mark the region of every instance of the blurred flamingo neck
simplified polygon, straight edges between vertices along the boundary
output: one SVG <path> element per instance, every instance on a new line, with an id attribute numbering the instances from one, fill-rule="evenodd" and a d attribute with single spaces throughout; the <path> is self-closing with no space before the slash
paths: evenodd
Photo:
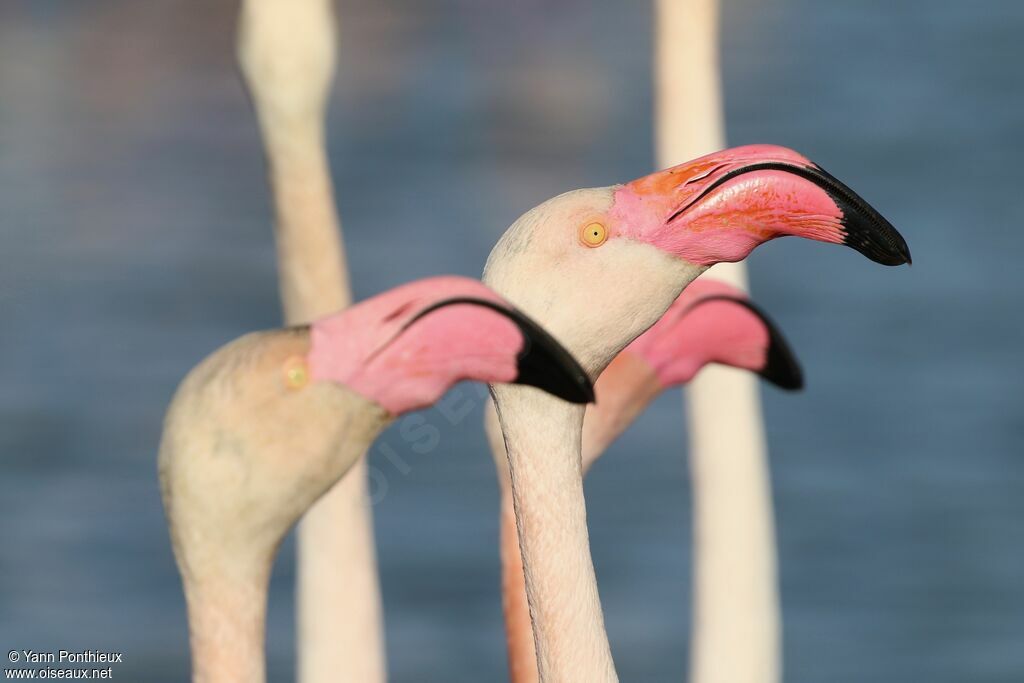
<path id="1" fill-rule="evenodd" d="M 265 655 L 264 651 L 267 590 L 269 580 L 270 564 L 269 560 L 246 565 L 240 562 L 233 567 L 221 567 L 215 570 L 204 570 L 200 577 L 194 572 L 184 573 L 185 590 L 188 612 L 193 673 L 193 683 L 224 683 L 228 681 L 245 681 L 249 683 L 262 683 L 265 679 Z"/>
<path id="2" fill-rule="evenodd" d="M 304 2 L 302 12 L 291 8 L 296 3 L 265 1 L 242 3 L 239 28 L 239 63 L 253 100 L 265 146 L 276 215 L 275 226 L 281 294 L 286 324 L 305 323 L 349 304 L 351 298 L 346 262 L 325 145 L 324 117 L 329 83 L 334 71 L 334 28 L 329 2 Z"/>
<path id="3" fill-rule="evenodd" d="M 494 393 L 507 447 L 518 532 L 541 681 L 617 681 L 604 624 L 589 546 L 582 483 L 580 444 L 583 409 L 529 388 L 495 385 Z"/>
<path id="4" fill-rule="evenodd" d="M 590 467 L 664 388 L 652 368 L 643 358 L 627 349 L 620 353 L 600 376 L 595 384 L 596 401 L 586 407 L 582 436 L 582 462 L 584 474 Z"/>
<path id="5" fill-rule="evenodd" d="M 340 227 L 333 202 L 333 190 L 326 166 L 326 158 L 300 156 L 285 163 L 279 162 L 285 155 L 277 155 L 278 163 L 270 170 L 273 177 L 271 184 L 275 197 L 275 235 L 282 303 L 286 324 L 305 323 L 347 305 L 351 300 L 350 286 L 346 272 L 344 247 L 340 237 Z"/>

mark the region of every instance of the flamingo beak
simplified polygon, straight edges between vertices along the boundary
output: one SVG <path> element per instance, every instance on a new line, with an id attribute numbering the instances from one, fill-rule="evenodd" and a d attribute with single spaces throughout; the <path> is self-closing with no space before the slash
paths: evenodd
<path id="1" fill-rule="evenodd" d="M 595 395 L 592 383 L 586 372 L 574 357 L 547 332 L 520 312 L 510 309 L 506 313 L 511 320 L 516 323 L 524 337 L 524 346 L 517 359 L 519 373 L 514 383 L 534 386 L 572 403 L 584 404 L 595 402 Z"/>
<path id="2" fill-rule="evenodd" d="M 421 311 L 406 323 L 405 328 L 431 312 L 445 306 L 460 304 L 471 304 L 488 308 L 506 317 L 517 327 L 523 338 L 523 345 L 516 358 L 517 375 L 510 383 L 533 386 L 568 402 L 582 404 L 594 402 L 595 396 L 592 383 L 586 372 L 578 362 L 564 347 L 539 325 L 519 311 L 493 301 L 472 297 L 456 297 L 439 301 Z"/>
<path id="3" fill-rule="evenodd" d="M 907 242 L 890 222 L 848 186 L 814 163 L 808 165 L 766 162 L 747 165 L 727 173 L 710 186 L 708 191 L 732 178 L 742 174 L 766 170 L 783 171 L 805 179 L 826 193 L 836 205 L 842 215 L 840 219 L 843 235 L 842 243 L 858 251 L 876 263 L 891 266 L 913 263 Z"/>
<path id="4" fill-rule="evenodd" d="M 725 301 L 745 308 L 755 316 L 768 334 L 768 343 L 763 366 L 758 369 L 750 368 L 765 380 L 781 389 L 789 391 L 798 391 L 804 388 L 803 372 L 795 354 L 780 329 L 762 309 L 745 297 L 726 294 L 712 294 L 701 298 L 691 305 L 691 309 L 713 301 Z"/>
<path id="5" fill-rule="evenodd" d="M 760 319 L 769 335 L 769 343 L 764 366 L 757 372 L 762 378 L 783 390 L 792 391 L 798 391 L 804 389 L 804 381 L 802 369 L 791 347 L 776 324 L 772 321 L 764 311 L 747 299 L 733 299 L 734 302 L 747 308 Z"/>
<path id="6" fill-rule="evenodd" d="M 854 191 L 808 159 L 791 150 L 777 146 L 757 145 L 724 150 L 644 177 L 622 186 L 616 196 L 616 209 L 626 228 L 624 236 L 637 238 L 693 263 L 704 265 L 744 259 L 757 245 L 777 237 L 791 235 L 849 246 L 877 263 L 893 266 L 912 262 L 906 241 L 886 219 Z"/>

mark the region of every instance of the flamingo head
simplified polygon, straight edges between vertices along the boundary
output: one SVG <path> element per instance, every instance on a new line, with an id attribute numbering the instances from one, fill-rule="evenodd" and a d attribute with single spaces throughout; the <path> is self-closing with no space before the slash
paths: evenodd
<path id="1" fill-rule="evenodd" d="M 337 382 L 379 405 L 393 417 L 434 404 L 453 384 L 463 380 L 532 385 L 570 402 L 585 403 L 593 400 L 593 390 L 589 378 L 573 357 L 544 330 L 479 281 L 461 277 L 443 276 L 419 280 L 399 287 L 312 324 L 308 361 L 312 380 Z"/>
<path id="2" fill-rule="evenodd" d="M 714 263 L 742 260 L 761 242 L 789 235 L 850 246 L 879 263 L 891 265 L 911 262 L 908 247 L 894 227 L 848 187 L 793 150 L 775 146 L 757 145 L 721 151 L 622 185 L 569 192 L 539 205 L 513 224 L 490 253 L 483 280 L 540 323 L 573 352 L 593 378 L 597 376 L 625 346 L 655 323 L 691 281 Z"/>
<path id="3" fill-rule="evenodd" d="M 704 277 L 693 282 L 669 308 L 659 321 L 618 354 L 595 383 L 596 403 L 587 408 L 582 441 L 583 467 L 588 469 L 658 395 L 670 387 L 688 383 L 706 364 L 717 363 L 753 372 L 784 390 L 802 389 L 803 379 L 799 364 L 782 334 L 766 315 L 750 301 L 743 291 L 723 282 Z"/>
<path id="4" fill-rule="evenodd" d="M 688 383 L 705 365 L 716 363 L 754 372 L 782 389 L 797 390 L 803 388 L 803 375 L 795 356 L 781 332 L 761 309 L 752 303 L 743 291 L 726 283 L 704 277 L 690 285 L 655 325 L 625 348 L 619 356 L 636 355 L 646 363 L 662 389 Z"/>

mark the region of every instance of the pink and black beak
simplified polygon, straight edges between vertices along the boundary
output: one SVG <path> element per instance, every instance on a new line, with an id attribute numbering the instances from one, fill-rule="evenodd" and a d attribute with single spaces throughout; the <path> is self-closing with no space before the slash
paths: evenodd
<path id="1" fill-rule="evenodd" d="M 849 187 L 800 154 L 786 148 L 766 145 L 754 145 L 723 150 L 631 182 L 617 189 L 613 211 L 625 229 L 622 235 L 646 242 L 696 264 L 704 265 L 744 259 L 759 243 L 788 235 L 847 245 L 882 265 L 899 265 L 912 262 L 907 243 L 891 223 Z"/>
<path id="2" fill-rule="evenodd" d="M 761 308 L 746 298 L 727 295 L 712 295 L 700 299 L 694 306 L 700 305 L 710 301 L 718 300 L 741 306 L 747 309 L 760 320 L 768 334 L 768 343 L 763 366 L 755 371 L 761 377 L 775 386 L 788 391 L 798 391 L 804 389 L 804 379 L 801 367 L 791 347 L 778 326 L 772 320 Z"/>
<path id="3" fill-rule="evenodd" d="M 466 304 L 484 307 L 502 315 L 514 324 L 522 336 L 523 344 L 516 358 L 517 375 L 510 383 L 533 386 L 571 403 L 583 404 L 594 402 L 594 390 L 591 380 L 583 368 L 569 352 L 547 332 L 532 320 L 517 310 L 497 302 L 475 297 L 453 297 L 436 302 L 419 312 L 404 325 L 403 330 L 430 313 L 449 306 Z"/>
<path id="4" fill-rule="evenodd" d="M 843 233 L 843 244 L 860 252 L 873 261 L 885 265 L 893 266 L 913 263 L 906 241 L 889 221 L 845 184 L 814 163 L 803 164 L 769 161 L 751 163 L 732 169 L 715 179 L 690 205 L 694 204 L 727 182 L 744 174 L 762 171 L 778 171 L 791 174 L 809 181 L 828 194 L 841 212 L 840 221 Z M 687 207 L 678 210 L 676 215 L 681 214 Z"/>

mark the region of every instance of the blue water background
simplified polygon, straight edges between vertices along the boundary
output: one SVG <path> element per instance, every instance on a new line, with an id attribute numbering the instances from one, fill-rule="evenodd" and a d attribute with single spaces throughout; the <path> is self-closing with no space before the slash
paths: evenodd
<path id="1" fill-rule="evenodd" d="M 778 519 L 787 681 L 1024 681 L 1024 335 L 1021 264 L 1024 247 L 1024 2 L 723 0 L 723 60 L 730 143 L 771 142 L 795 147 L 856 188 L 900 228 L 913 249 L 913 268 L 884 269 L 848 250 L 787 239 L 768 244 L 749 260 L 755 296 L 783 327 L 803 360 L 809 388 L 799 397 L 764 389 Z M 162 412 L 179 377 L 209 350 L 248 330 L 275 326 L 279 319 L 267 190 L 255 123 L 233 66 L 234 3 L 14 0 L 0 4 L 0 649 L 111 649 L 125 653 L 118 680 L 184 681 L 188 667 L 185 615 L 155 482 L 155 454 Z M 651 170 L 650 8 L 647 3 L 466 0 L 346 0 L 342 5 L 340 71 L 330 113 L 330 147 L 357 295 L 366 296 L 412 278 L 445 272 L 478 275 L 492 243 L 521 212 L 560 191 L 627 180 Z M 377 448 L 372 461 L 388 487 L 375 509 L 393 681 L 502 681 L 506 675 L 498 591 L 495 482 L 473 387 L 461 386 L 456 400 L 475 401 L 459 426 L 432 410 L 424 415 L 440 432 L 439 448 L 423 456 L 392 430 L 381 439 L 410 464 L 405 474 Z M 586 482 L 592 543 L 614 653 L 623 681 L 681 680 L 686 670 L 689 626 L 690 502 L 678 390 L 661 397 L 599 464 Z M 292 680 L 294 555 L 289 541 L 276 566 L 270 603 L 268 655 L 272 680 Z"/>

